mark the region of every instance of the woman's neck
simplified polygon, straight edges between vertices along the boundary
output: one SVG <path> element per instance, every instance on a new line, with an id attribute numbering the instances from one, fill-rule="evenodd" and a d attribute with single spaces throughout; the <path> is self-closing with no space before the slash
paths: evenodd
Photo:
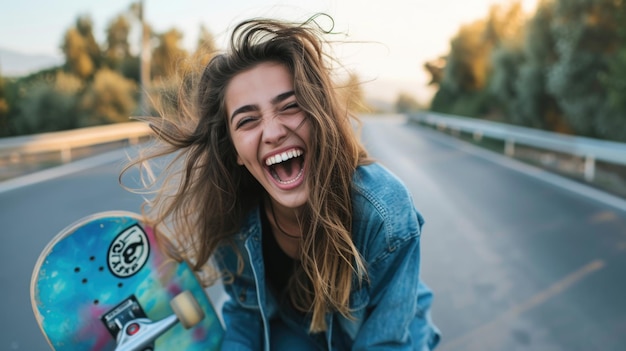
<path id="1" fill-rule="evenodd" d="M 298 216 L 299 212 L 298 209 L 287 208 L 277 203 L 270 198 L 265 200 L 265 204 L 266 214 L 275 233 L 279 235 L 287 237 L 293 240 L 300 240 L 302 236 L 302 232 Z"/>

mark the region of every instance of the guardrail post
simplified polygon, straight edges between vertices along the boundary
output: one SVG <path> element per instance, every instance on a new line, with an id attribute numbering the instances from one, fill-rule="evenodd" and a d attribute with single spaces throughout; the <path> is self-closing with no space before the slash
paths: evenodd
<path id="1" fill-rule="evenodd" d="M 69 163 L 71 160 L 71 147 L 67 146 L 66 146 L 61 149 L 61 159 L 62 163 Z"/>
<path id="2" fill-rule="evenodd" d="M 514 156 L 514 145 L 515 143 L 513 139 L 507 139 L 505 143 L 505 150 L 504 150 L 506 155 L 512 157 Z"/>
<path id="3" fill-rule="evenodd" d="M 591 182 L 594 180 L 595 174 L 595 159 L 592 155 L 588 155 L 585 157 L 584 170 L 584 177 L 586 181 Z"/>
<path id="4" fill-rule="evenodd" d="M 478 131 L 474 131 L 473 134 L 473 140 L 477 142 L 481 141 L 483 136 L 482 132 Z"/>

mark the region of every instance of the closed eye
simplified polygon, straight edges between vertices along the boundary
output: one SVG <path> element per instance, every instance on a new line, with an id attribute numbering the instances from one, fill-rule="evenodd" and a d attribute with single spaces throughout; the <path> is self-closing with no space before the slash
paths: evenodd
<path id="1" fill-rule="evenodd" d="M 294 101 L 285 105 L 280 111 L 281 114 L 294 114 L 300 111 L 301 110 L 300 107 L 297 102 Z"/>
<path id="2" fill-rule="evenodd" d="M 251 116 L 243 116 L 245 117 L 241 117 L 237 122 L 235 126 L 236 129 L 239 129 L 245 126 L 249 125 L 254 122 L 259 120 L 259 117 Z"/>

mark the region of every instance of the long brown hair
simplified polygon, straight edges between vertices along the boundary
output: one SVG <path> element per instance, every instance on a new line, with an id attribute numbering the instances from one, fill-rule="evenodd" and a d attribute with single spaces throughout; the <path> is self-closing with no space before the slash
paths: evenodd
<path id="1" fill-rule="evenodd" d="M 247 170 L 236 163 L 236 152 L 230 138 L 225 103 L 226 86 L 235 75 L 260 63 L 270 61 L 283 63 L 293 75 L 295 96 L 310 122 L 312 130 L 307 179 L 310 191 L 303 215 L 303 239 L 301 243 L 301 263 L 290 280 L 288 288 L 290 298 L 295 308 L 312 314 L 311 333 L 326 330 L 325 313 L 336 312 L 350 318 L 349 298 L 352 285 L 365 277 L 365 265 L 352 240 L 352 214 L 351 191 L 352 178 L 357 166 L 369 162 L 367 154 L 356 135 L 353 116 L 346 110 L 347 101 L 339 101 L 332 79 L 332 58 L 325 54 L 325 31 L 317 25 L 316 16 L 302 24 L 294 24 L 268 19 L 255 19 L 242 22 L 234 28 L 228 50 L 212 59 L 196 79 L 191 76 L 183 80 L 176 104 L 176 115 L 147 119 L 161 142 L 159 148 L 153 149 L 128 166 L 141 166 L 145 173 L 154 173 L 146 161 L 165 155 L 172 155 L 173 159 L 160 174 L 144 184 L 159 190 L 148 206 L 147 213 L 160 232 L 176 234 L 171 237 L 186 257 L 191 258 L 197 270 L 207 263 L 218 246 L 231 243 L 245 216 L 260 203 L 265 191 Z"/>

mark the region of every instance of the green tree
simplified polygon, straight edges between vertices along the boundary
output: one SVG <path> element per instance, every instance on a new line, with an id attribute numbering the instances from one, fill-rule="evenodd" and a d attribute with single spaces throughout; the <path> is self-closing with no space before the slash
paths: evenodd
<path id="1" fill-rule="evenodd" d="M 100 49 L 93 36 L 91 19 L 87 16 L 80 16 L 77 20 L 75 26 L 67 30 L 63 40 L 62 49 L 65 56 L 65 66 L 67 71 L 76 75 L 84 80 L 91 78 L 95 72 L 99 67 L 102 60 L 102 56 Z"/>
<path id="2" fill-rule="evenodd" d="M 485 36 L 493 46 L 490 57 L 491 69 L 488 79 L 487 88 L 489 95 L 494 98 L 489 100 L 490 118 L 500 119 L 508 121 L 512 112 L 511 106 L 515 103 L 517 96 L 515 84 L 518 78 L 519 73 L 518 69 L 524 58 L 522 49 L 523 37 L 525 26 L 523 10 L 520 1 L 512 2 L 508 7 L 495 6 L 491 8 L 485 28 Z"/>
<path id="3" fill-rule="evenodd" d="M 612 109 L 602 77 L 608 74 L 610 67 L 610 58 L 620 45 L 617 33 L 616 12 L 624 9 L 616 0 L 580 0 L 576 1 L 560 0 L 555 3 L 551 29 L 555 40 L 555 47 L 558 58 L 549 70 L 547 83 L 548 91 L 554 95 L 568 122 L 576 134 L 602 138 L 626 139 L 626 127 L 621 116 Z"/>
<path id="4" fill-rule="evenodd" d="M 186 62 L 181 68 L 189 72 L 197 73 L 202 71 L 213 57 L 215 56 L 218 51 L 218 47 L 215 41 L 214 35 L 211 33 L 206 26 L 200 24 L 199 35 L 196 48 L 192 55 L 191 59 Z"/>
<path id="5" fill-rule="evenodd" d="M 106 43 L 104 51 L 104 56 L 108 66 L 115 70 L 121 71 L 122 66 L 125 61 L 131 58 L 130 46 L 128 38 L 131 28 L 130 23 L 125 15 L 119 15 L 112 21 L 110 23 L 106 29 Z"/>
<path id="6" fill-rule="evenodd" d="M 77 75 L 83 79 L 87 79 L 95 72 L 95 67 L 93 62 L 86 51 L 86 45 L 83 39 L 75 28 L 71 28 L 65 33 L 64 43 L 62 48 L 66 58 L 66 67 L 67 71 Z"/>
<path id="7" fill-rule="evenodd" d="M 512 43 L 515 45 L 521 41 L 525 23 L 525 16 L 522 5 L 520 0 L 516 0 L 504 5 L 493 5 L 490 9 L 485 23 L 485 27 L 483 35 L 483 40 L 494 47 L 506 43 Z"/>
<path id="8" fill-rule="evenodd" d="M 83 81 L 79 78 L 71 74 L 59 72 L 54 79 L 39 80 L 27 86 L 22 86 L 23 92 L 23 96 L 18 102 L 18 109 L 19 113 L 13 122 L 13 128 L 16 134 L 28 134 L 72 129 L 77 127 L 79 118 L 78 107 L 79 92 L 83 89 Z"/>
<path id="9" fill-rule="evenodd" d="M 518 78 L 514 82 L 517 98 L 509 108 L 509 120 L 513 123 L 530 127 L 568 133 L 572 132 L 564 119 L 553 95 L 547 91 L 547 75 L 550 68 L 555 62 L 557 58 L 554 41 L 551 29 L 553 18 L 553 0 L 540 0 L 536 12 L 528 22 L 526 27 L 524 41 L 522 47 L 523 59 L 518 68 Z"/>
<path id="10" fill-rule="evenodd" d="M 158 35 L 158 46 L 154 49 L 152 57 L 152 77 L 156 80 L 166 80 L 175 76 L 177 70 L 187 56 L 187 52 L 181 47 L 181 41 L 183 37 L 182 33 L 175 29 L 172 29 L 162 34 Z"/>
<path id="11" fill-rule="evenodd" d="M 504 43 L 497 46 L 493 51 L 491 59 L 492 61 L 492 71 L 487 89 L 489 93 L 493 98 L 490 103 L 491 117 L 508 121 L 512 120 L 511 115 L 515 113 L 513 108 L 518 98 L 518 94 L 515 83 L 518 81 L 519 73 L 519 68 L 524 59 L 523 52 L 518 45 L 511 43 Z"/>
<path id="12" fill-rule="evenodd" d="M 452 40 L 450 53 L 444 74 L 444 79 L 448 85 L 452 85 L 454 91 L 463 92 L 470 92 L 480 90 L 484 88 L 487 80 L 487 75 L 490 63 L 490 56 L 492 47 L 491 43 L 484 40 L 485 22 L 481 20 L 462 27 L 456 37 Z"/>
<path id="13" fill-rule="evenodd" d="M 205 26 L 201 24 L 200 28 L 199 35 L 196 52 L 198 52 L 204 55 L 208 55 L 212 56 L 218 51 L 218 47 L 215 41 L 215 38 L 212 32 Z"/>
<path id="14" fill-rule="evenodd" d="M 397 113 L 408 113 L 420 111 L 421 107 L 418 101 L 407 93 L 401 92 L 398 96 L 395 102 L 394 106 Z"/>
<path id="15" fill-rule="evenodd" d="M 7 136 L 9 135 L 9 105 L 7 97 L 4 78 L 0 74 L 0 137 Z"/>
<path id="16" fill-rule="evenodd" d="M 607 100 L 612 111 L 615 111 L 615 128 L 622 131 L 626 130 L 625 122 L 626 124 L 626 1 L 622 0 L 616 1 L 617 9 L 614 13 L 614 20 L 616 24 L 616 33 L 619 45 L 609 58 L 608 65 L 608 69 L 607 74 L 600 76 L 607 91 Z M 626 140 L 626 136 L 623 133 L 617 137 L 621 140 Z"/>
<path id="17" fill-rule="evenodd" d="M 131 30 L 132 18 L 133 12 L 119 14 L 109 25 L 106 30 L 107 36 L 104 53 L 107 66 L 116 71 L 121 73 L 125 77 L 133 80 L 139 83 L 140 77 L 140 66 L 139 57 L 132 54 L 130 49 L 129 34 Z"/>
<path id="18" fill-rule="evenodd" d="M 104 68 L 100 70 L 95 74 L 93 82 L 88 88 L 81 101 L 82 117 L 78 124 L 82 127 L 120 122 L 128 122 L 131 115 L 135 110 L 137 106 L 137 96 L 138 92 L 136 83 L 109 69 Z"/>
<path id="19" fill-rule="evenodd" d="M 488 88 L 493 68 L 492 56 L 495 50 L 509 42 L 518 41 L 523 32 L 524 16 L 520 2 L 516 1 L 506 6 L 495 5 L 491 7 L 488 16 L 484 19 L 462 26 L 456 36 L 451 40 L 449 53 L 446 57 L 446 61 L 442 76 L 439 83 L 439 89 L 435 95 L 431 104 L 431 109 L 437 111 L 478 117 L 486 114 L 493 108 L 492 97 Z M 501 77 L 511 73 L 508 66 L 503 66 L 504 70 L 500 72 Z M 440 80 L 433 74 L 433 82 Z M 512 58 L 507 56 L 503 63 Z"/>
<path id="20" fill-rule="evenodd" d="M 483 92 L 487 79 L 487 75 L 489 68 L 489 57 L 492 47 L 482 39 L 485 28 L 485 21 L 481 20 L 462 26 L 456 36 L 451 40 L 450 47 L 439 88 L 435 95 L 431 104 L 431 109 L 439 112 L 460 114 L 470 116 L 476 116 L 485 112 L 485 96 Z"/>
<path id="21" fill-rule="evenodd" d="M 424 70 L 429 74 L 431 78 L 428 85 L 433 85 L 440 86 L 443 79 L 444 71 L 446 64 L 446 56 L 441 56 L 439 58 L 425 62 L 423 66 Z"/>
<path id="22" fill-rule="evenodd" d="M 76 28 L 78 32 L 84 40 L 85 46 L 86 51 L 89 56 L 97 69 L 101 67 L 103 58 L 102 50 L 96 41 L 93 32 L 93 22 L 90 16 L 86 15 L 78 16 L 76 23 Z"/>

